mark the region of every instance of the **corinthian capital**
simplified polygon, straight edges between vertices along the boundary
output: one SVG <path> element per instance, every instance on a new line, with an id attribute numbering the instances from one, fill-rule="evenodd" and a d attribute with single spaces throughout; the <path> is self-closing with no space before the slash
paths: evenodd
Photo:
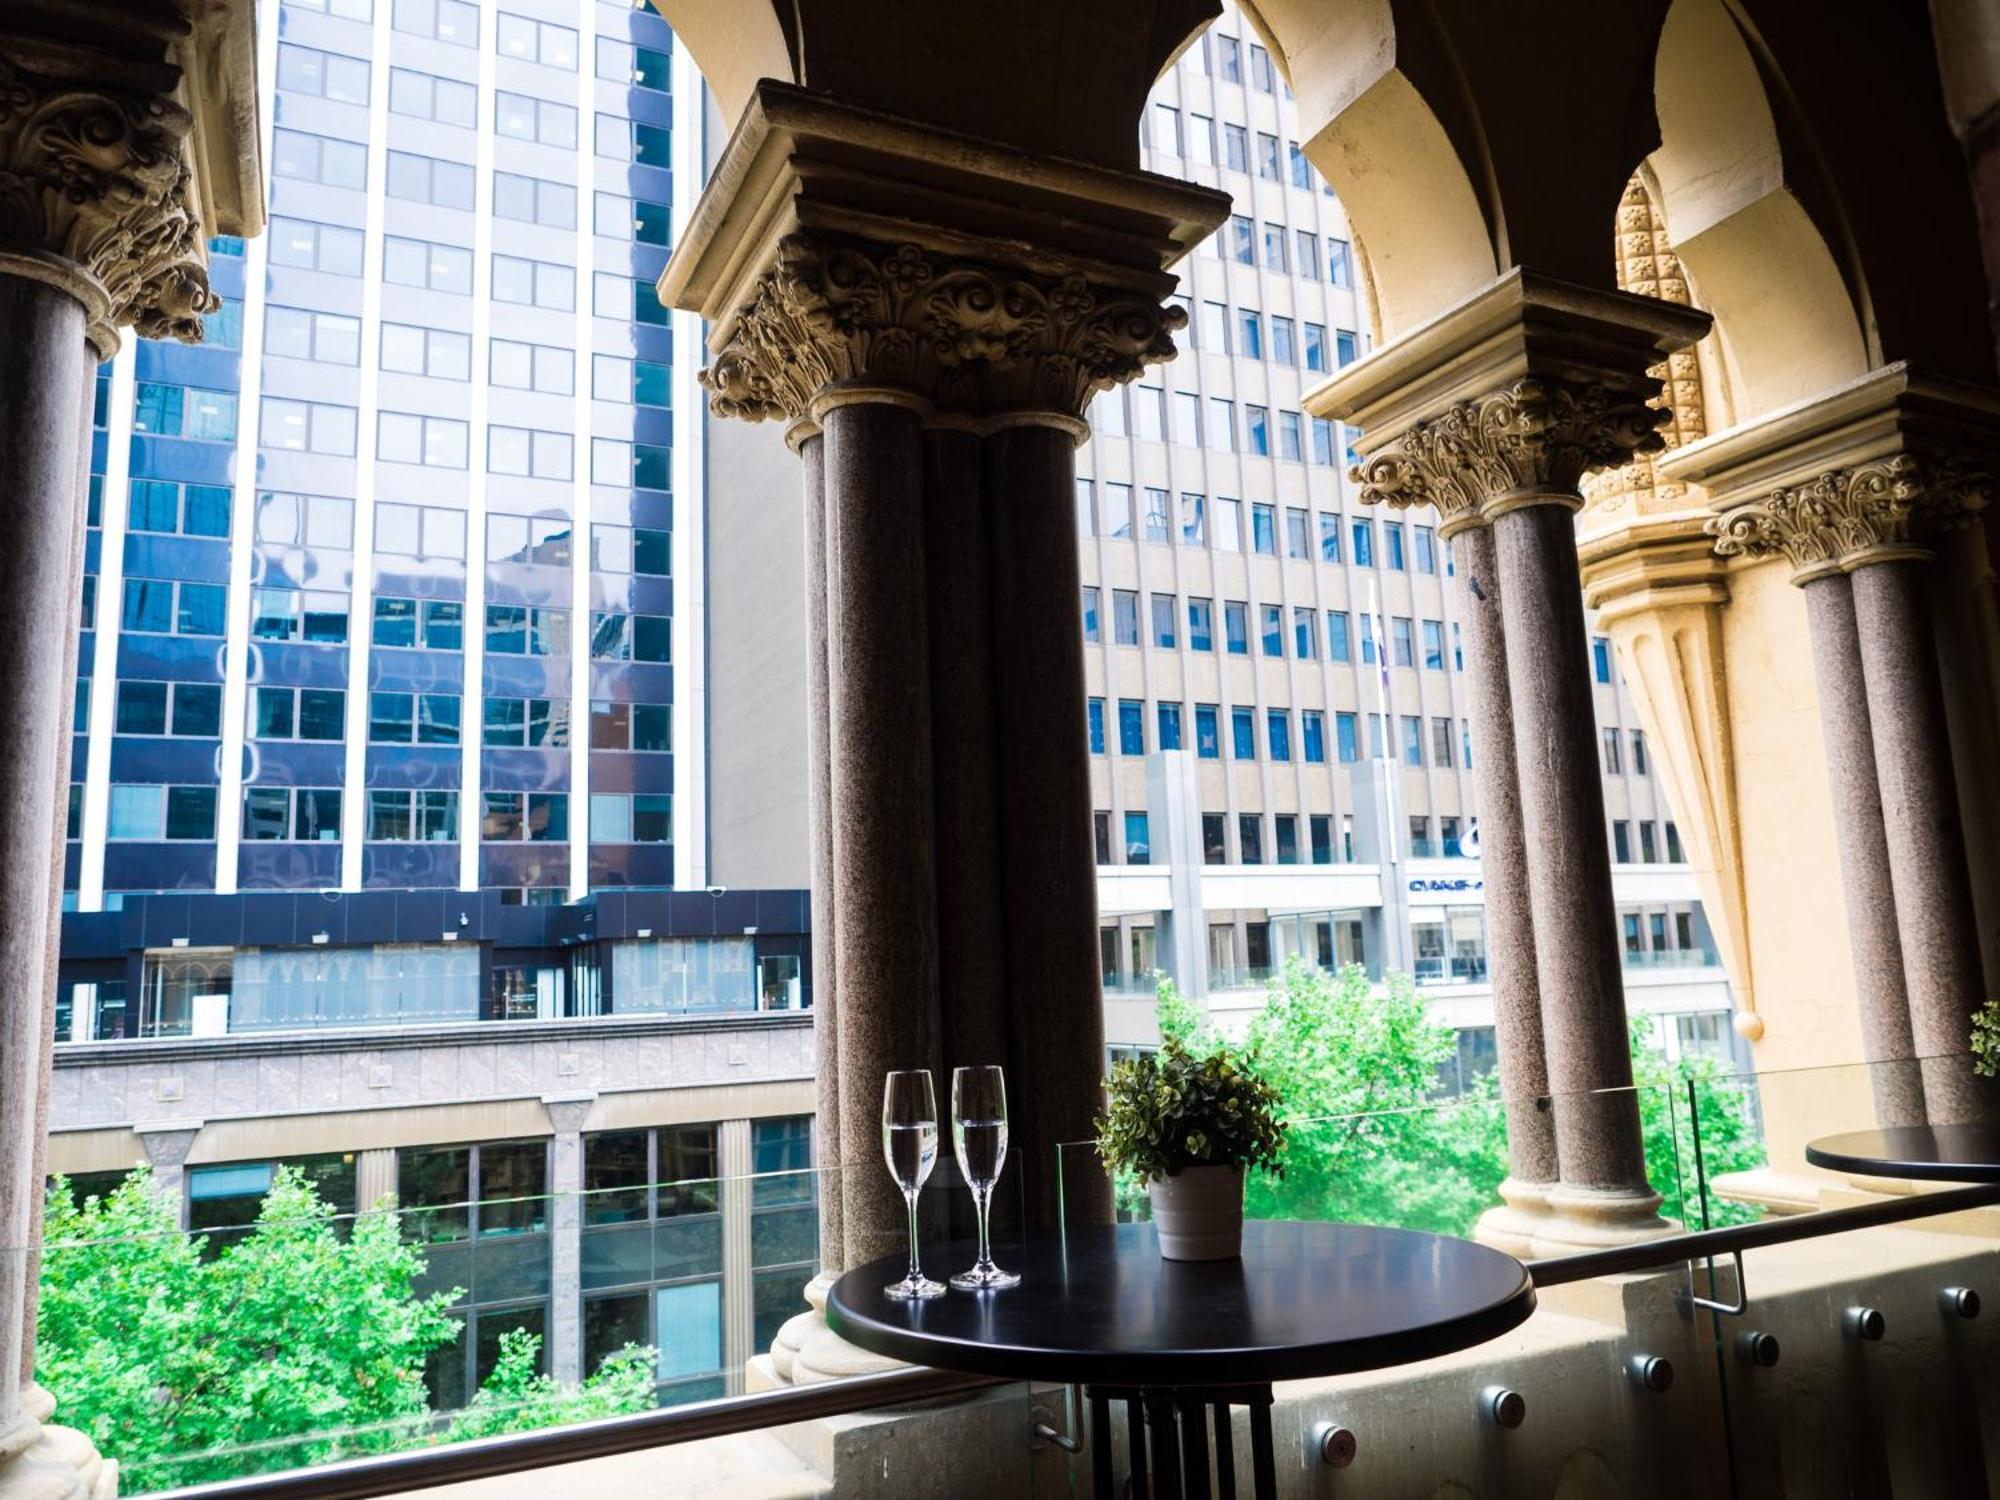
<path id="1" fill-rule="evenodd" d="M 1587 472 L 1620 465 L 1665 447 L 1658 429 L 1671 413 L 1647 403 L 1653 392 L 1531 375 L 1453 405 L 1434 417 L 1419 419 L 1369 453 L 1352 471 L 1364 504 L 1434 505 L 1448 534 L 1478 522 L 1485 513 L 1525 500 L 1559 499 L 1580 507 L 1579 481 Z"/>
<path id="2" fill-rule="evenodd" d="M 1185 312 L 1127 290 L 1092 283 L 1080 275 L 1038 274 L 940 254 L 914 245 L 889 245 L 818 233 L 789 235 L 701 377 L 716 415 L 751 420 L 800 418 L 820 392 L 836 382 L 889 386 L 921 395 L 942 410 L 984 414 L 1032 410 L 1080 417 L 1091 396 L 1174 356 L 1172 333 L 1186 323 Z"/>
<path id="3" fill-rule="evenodd" d="M 106 68 L 93 52 L 51 42 L 13 43 L 0 56 L 0 268 L 62 285 L 85 303 L 93 340 L 104 352 L 116 346 L 115 327 L 130 324 L 146 337 L 201 338 L 200 317 L 220 305 L 207 283 L 204 236 L 187 145 L 193 116 L 175 96 L 180 70 L 170 66 Z M 150 71 L 157 88 L 134 82 Z"/>
<path id="4" fill-rule="evenodd" d="M 1827 470 L 1801 483 L 1775 488 L 1767 497 L 1711 517 L 1706 525 L 1718 555 L 1754 557 L 1784 555 L 1792 564 L 1795 583 L 1879 561 L 1927 557 L 1932 540 L 1967 523 L 1991 496 L 1992 475 L 1950 458 L 1904 453 L 1870 463 Z"/>

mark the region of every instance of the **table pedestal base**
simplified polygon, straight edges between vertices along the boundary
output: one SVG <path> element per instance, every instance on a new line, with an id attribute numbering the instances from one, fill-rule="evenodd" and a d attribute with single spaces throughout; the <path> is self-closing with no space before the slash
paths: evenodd
<path id="1" fill-rule="evenodd" d="M 1132 1500 L 1237 1500 L 1230 1407 L 1247 1406 L 1250 1418 L 1253 1500 L 1275 1500 L 1276 1485 L 1271 1413 L 1273 1394 L 1270 1384 L 1213 1387 L 1147 1387 L 1088 1385 L 1083 1390 L 1089 1407 L 1094 1500 L 1117 1500 L 1113 1490 L 1110 1404 L 1124 1402 L 1131 1453 Z"/>

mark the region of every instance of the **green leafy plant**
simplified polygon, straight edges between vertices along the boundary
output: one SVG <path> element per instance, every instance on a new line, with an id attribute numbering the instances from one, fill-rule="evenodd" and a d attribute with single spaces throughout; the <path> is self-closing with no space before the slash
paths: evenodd
<path id="1" fill-rule="evenodd" d="M 2000 1076 L 2000 996 L 1987 1000 L 1973 1016 L 1970 1043 L 1976 1073 L 1985 1077 Z"/>
<path id="2" fill-rule="evenodd" d="M 1197 1056 L 1182 1040 L 1169 1036 L 1160 1051 L 1119 1063 L 1109 1080 L 1107 1109 L 1097 1119 L 1097 1149 L 1106 1166 L 1115 1172 L 1132 1172 L 1142 1182 L 1169 1177 L 1190 1166 L 1233 1165 L 1280 1173 L 1286 1126 L 1279 1117 L 1281 1102 L 1277 1092 L 1251 1068 L 1249 1060 L 1220 1045 Z"/>

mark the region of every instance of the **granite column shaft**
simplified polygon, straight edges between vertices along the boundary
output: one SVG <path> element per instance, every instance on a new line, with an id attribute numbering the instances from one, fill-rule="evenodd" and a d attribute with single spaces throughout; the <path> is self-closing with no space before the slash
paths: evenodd
<path id="1" fill-rule="evenodd" d="M 1485 896 L 1485 919 L 1499 1072 L 1507 1119 L 1510 1180 L 1501 1190 L 1508 1203 L 1530 1213 L 1559 1175 L 1554 1127 L 1546 1098 L 1549 1086 L 1535 948 L 1535 924 L 1527 876 L 1527 856 L 1508 679 L 1508 647 L 1494 538 L 1491 527 L 1479 523 L 1454 532 L 1460 613 L 1464 624 L 1466 668 L 1480 751 L 1473 766 L 1479 813 L 1479 848 Z"/>
<path id="2" fill-rule="evenodd" d="M 990 519 L 993 639 L 1007 644 L 996 656 L 996 740 L 1003 877 L 1002 908 L 1010 1004 L 1008 1065 L 1021 1104 L 1012 1121 L 1013 1150 L 1019 1153 L 1025 1217 L 1031 1227 L 1110 1221 L 1110 1182 L 1085 1149 L 1059 1152 L 1058 1147 L 1092 1138 L 1105 1064 L 1089 756 L 1083 709 L 1086 694 L 1080 575 L 1074 511 L 1076 425 L 1028 421 L 994 430 L 984 441 Z"/>
<path id="3" fill-rule="evenodd" d="M 1853 565 L 1850 576 L 1914 1050 L 1921 1060 L 1926 1113 L 1934 1124 L 1990 1117 L 2000 1085 L 1972 1074 L 1969 1053 L 1972 1016 L 1984 999 L 1984 984 L 1944 704 L 1920 560 L 1903 558 Z"/>
<path id="4" fill-rule="evenodd" d="M 829 778 L 836 1010 L 842 1091 L 839 1118 L 844 1265 L 855 1265 L 901 1247 L 907 1235 L 906 1207 L 883 1162 L 879 1100 L 883 1077 L 892 1070 L 941 1068 L 938 1013 L 933 799 L 922 415 L 915 404 L 870 389 L 821 398 L 826 534 Z"/>
<path id="5" fill-rule="evenodd" d="M 1884 1125 L 1921 1123 L 1926 1115 L 1922 1080 L 1916 1063 L 1883 810 L 1851 580 L 1845 573 L 1827 572 L 1803 581 L 1828 768 L 1862 1035 L 1878 1119 Z"/>
<path id="6" fill-rule="evenodd" d="M 86 341 L 86 311 L 75 297 L 51 284 L 0 272 L 0 345 L 8 349 L 9 375 L 0 385 L 0 491 L 9 497 L 10 586 L 0 593 L 0 662 L 9 680 L 10 747 L 0 762 L 0 805 L 23 854 L 0 872 L 0 972 L 7 973 L 12 1000 L 0 1009 L 0 1464 L 36 1432 L 21 1399 L 34 1354 L 28 1279 L 39 1216 L 50 1015 L 53 904 L 47 851 L 61 835 L 58 784 L 68 779 L 59 761 L 66 752 L 78 624 L 76 536 L 89 449 L 78 442 L 87 418 L 86 398 L 96 356 Z"/>
<path id="7" fill-rule="evenodd" d="M 1590 667 L 1581 613 L 1581 584 L 1572 522 L 1573 496 L 1553 495 L 1510 507 L 1492 521 L 1506 639 L 1508 684 L 1524 827 L 1533 831 L 1525 844 L 1525 863 L 1563 1198 L 1627 1200 L 1626 1209 L 1658 1203 L 1648 1186 L 1628 1041 Z"/>

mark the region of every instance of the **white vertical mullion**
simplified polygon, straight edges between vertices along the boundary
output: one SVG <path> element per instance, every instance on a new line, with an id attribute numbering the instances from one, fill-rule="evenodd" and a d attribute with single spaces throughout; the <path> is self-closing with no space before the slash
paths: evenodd
<path id="1" fill-rule="evenodd" d="M 353 554 L 345 716 L 340 887 L 354 891 L 362 887 L 367 817 L 366 771 L 372 648 L 373 548 L 379 390 L 379 357 L 386 206 L 386 162 L 388 146 L 392 6 L 377 4 L 373 24 L 364 261 L 357 398 Z"/>
<path id="2" fill-rule="evenodd" d="M 698 380 L 704 346 L 702 320 L 694 312 L 672 312 L 672 476 L 673 702 L 672 709 L 674 884 L 683 889 L 703 887 L 709 880 L 707 769 L 706 463 L 705 459 L 706 401 Z M 706 177 L 703 122 L 706 87 L 685 46 L 676 38 L 672 54 L 673 237 L 678 245 Z"/>
<path id="3" fill-rule="evenodd" d="M 123 557 L 129 510 L 130 457 L 135 389 L 135 340 L 127 335 L 113 361 L 106 424 L 107 454 L 101 497 L 95 633 L 92 661 L 77 907 L 85 912 L 102 910 L 112 743 L 114 730 L 119 638 L 122 627 Z"/>
<path id="4" fill-rule="evenodd" d="M 490 372 L 492 201 L 497 62 L 496 10 L 482 4 L 478 75 L 473 243 L 472 372 L 468 429 L 467 542 L 461 728 L 462 755 L 459 799 L 459 890 L 474 891 L 481 885 L 481 756 L 483 741 L 487 434 Z"/>
<path id="5" fill-rule="evenodd" d="M 239 361 L 238 430 L 231 502 L 229 568 L 222 678 L 221 741 L 217 804 L 215 890 L 221 895 L 238 891 L 247 732 L 249 639 L 255 578 L 255 516 L 261 419 L 262 352 L 267 296 L 268 235 L 260 235 L 245 241 L 243 309 Z M 275 65 L 278 28 L 276 0 L 268 0 L 259 19 L 259 111 L 265 161 L 271 160 L 271 134 L 275 119 Z"/>
<path id="6" fill-rule="evenodd" d="M 572 579 L 570 656 L 569 900 L 581 900 L 589 891 L 589 843 L 592 545 L 594 342 L 595 133 L 597 0 L 585 0 L 580 9 L 577 186 L 576 286 L 573 475 L 572 500 Z"/>

